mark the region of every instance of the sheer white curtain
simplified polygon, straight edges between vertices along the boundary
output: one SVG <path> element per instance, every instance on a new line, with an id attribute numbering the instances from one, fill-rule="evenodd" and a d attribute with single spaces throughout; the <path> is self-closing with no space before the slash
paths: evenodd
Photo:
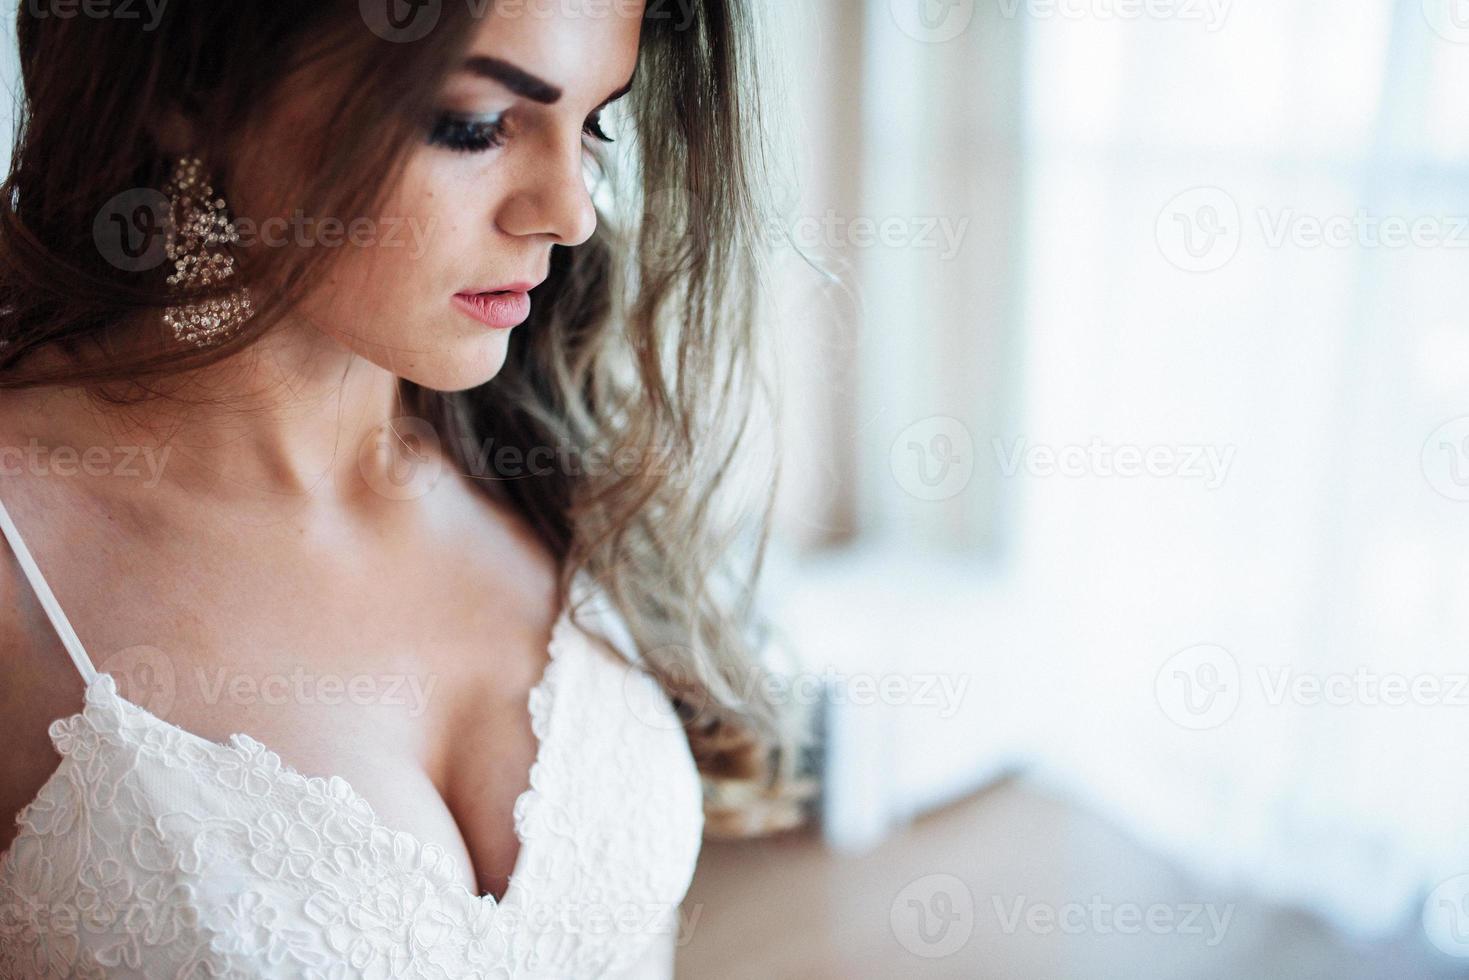
<path id="1" fill-rule="evenodd" d="M 835 710 L 830 828 L 839 843 L 869 842 L 891 823 L 1007 769 L 1024 767 L 1202 875 L 1311 908 L 1361 935 L 1402 928 L 1436 884 L 1469 871 L 1469 776 L 1458 751 L 1469 741 L 1469 420 L 1469 359 L 1469 21 L 1450 0 L 1241 0 L 1217 4 L 977 3 L 966 30 L 941 44 L 901 29 L 900 0 L 869 0 L 860 35 L 863 122 L 855 211 L 972 218 L 961 256 L 946 265 L 915 249 L 848 248 L 862 302 L 851 323 L 859 396 L 848 413 L 854 546 L 802 564 L 784 583 L 788 623 L 811 662 L 848 670 L 970 679 L 953 715 L 911 704 Z M 928 501 L 893 448 L 901 441 L 974 467 L 963 490 Z"/>
<path id="2" fill-rule="evenodd" d="M 1465 38 L 1420 1 L 1331 4 L 1237 2 L 1216 30 L 1178 20 L 1035 22 L 1028 55 L 1031 190 L 1028 217 L 1025 401 L 1017 434 L 1045 444 L 1196 448 L 1228 462 L 1214 483 L 1184 471 L 1152 477 L 1022 478 L 1021 589 L 1054 607 L 1057 635 L 1039 657 L 1038 677 L 1065 673 L 1068 691 L 1040 754 L 1058 780 L 1084 791 L 1186 861 L 1314 905 L 1359 930 L 1394 928 L 1435 882 L 1469 871 L 1469 775 L 1451 761 L 1469 733 L 1463 558 L 1469 533 L 1452 474 L 1465 432 L 1439 426 L 1469 410 L 1469 157 Z M 1181 701 L 1213 684 L 1222 705 L 1208 717 Z"/>

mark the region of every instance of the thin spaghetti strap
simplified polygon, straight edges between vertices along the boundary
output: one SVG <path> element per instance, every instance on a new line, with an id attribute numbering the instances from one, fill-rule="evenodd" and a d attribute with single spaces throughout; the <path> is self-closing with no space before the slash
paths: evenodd
<path id="1" fill-rule="evenodd" d="M 97 674 L 88 655 L 24 542 L 2 501 L 0 501 L 0 530 L 9 544 L 52 625 L 85 682 L 90 686 Z"/>

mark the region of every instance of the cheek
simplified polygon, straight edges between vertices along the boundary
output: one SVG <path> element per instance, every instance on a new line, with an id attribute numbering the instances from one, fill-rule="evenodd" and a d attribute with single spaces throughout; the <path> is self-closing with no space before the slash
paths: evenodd
<path id="1" fill-rule="evenodd" d="M 314 304 L 332 326 L 351 327 L 356 334 L 391 343 L 390 333 L 407 342 L 424 332 L 432 332 L 454 293 L 475 283 L 493 267 L 493 212 L 496 183 L 489 167 L 472 159 L 425 151 L 411 160 L 398 189 L 386 203 L 381 216 L 370 221 L 370 231 L 349 245 L 334 265 L 324 292 L 331 295 L 330 305 Z"/>
<path id="2" fill-rule="evenodd" d="M 407 272 L 420 286 L 433 277 L 446 278 L 454 290 L 471 283 L 462 280 L 484 267 L 483 253 L 493 246 L 493 215 L 497 185 L 494 170 L 480 157 L 451 155 L 440 152 L 425 151 L 418 154 L 406 172 L 401 188 L 389 205 L 389 213 L 401 216 L 411 239 Z"/>
<path id="3" fill-rule="evenodd" d="M 453 306 L 454 293 L 483 283 L 496 269 L 497 234 L 493 220 L 496 183 L 484 163 L 441 154 L 428 154 L 410 163 L 400 186 L 371 225 L 377 238 L 367 247 L 351 246 L 333 267 L 328 281 L 308 300 L 306 313 L 311 325 L 348 350 L 394 374 L 434 390 L 457 391 L 489 382 L 503 366 L 510 340 L 508 332 L 487 330 Z"/>

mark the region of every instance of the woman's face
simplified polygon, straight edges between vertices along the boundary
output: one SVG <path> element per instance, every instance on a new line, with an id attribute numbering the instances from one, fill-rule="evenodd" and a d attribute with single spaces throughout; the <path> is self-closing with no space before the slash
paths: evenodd
<path id="1" fill-rule="evenodd" d="M 316 329 L 350 351 L 400 377 L 435 391 L 458 391 L 488 382 L 502 369 L 514 327 L 528 316 L 530 301 L 525 292 L 546 279 L 553 245 L 576 246 L 591 237 L 597 221 L 584 173 L 587 147 L 604 137 L 599 111 L 626 91 L 637 63 L 643 0 L 593 4 L 529 2 L 492 4 L 480 20 L 466 61 L 449 79 L 440 94 L 433 128 L 412 152 L 403 180 L 387 200 L 382 217 L 369 224 L 343 217 L 335 231 L 343 254 L 334 258 L 328 275 L 296 311 L 304 329 Z M 286 234 L 319 244 L 311 235 L 326 239 L 326 225 L 303 220 Z M 242 175 L 270 174 L 268 159 L 239 169 Z M 260 141 L 262 157 L 273 140 Z"/>

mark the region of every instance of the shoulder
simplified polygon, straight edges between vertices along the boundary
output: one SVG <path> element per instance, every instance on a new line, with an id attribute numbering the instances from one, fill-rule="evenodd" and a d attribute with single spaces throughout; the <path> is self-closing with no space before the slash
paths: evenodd
<path id="1" fill-rule="evenodd" d="M 33 656 L 40 637 L 37 627 L 45 618 L 32 586 L 25 575 L 14 547 L 7 536 L 0 535 L 0 669 L 8 681 L 12 671 L 22 669 Z M 9 505 L 14 499 L 15 481 L 0 481 L 0 505 L 8 516 L 15 508 Z M 6 684 L 5 690 L 14 690 L 13 685 Z"/>
<path id="2" fill-rule="evenodd" d="M 38 477 L 31 467 L 0 456 L 0 509 L 11 531 L 0 535 L 0 720 L 4 738 L 38 712 L 60 717 L 80 709 L 83 683 L 22 564 L 18 550 L 24 547 L 54 585 L 57 572 L 47 561 L 57 559 L 73 529 L 62 518 L 77 503 L 77 488 L 66 481 Z M 25 419 L 17 422 L 15 415 L 0 412 L 0 453 L 26 437 L 15 435 Z"/>
<path id="3" fill-rule="evenodd" d="M 15 833 L 14 816 L 35 796 L 58 762 L 48 731 L 51 722 L 82 710 L 84 686 L 44 613 L 8 542 L 0 539 L 0 736 L 8 750 L 0 755 L 0 846 L 8 846 Z M 0 480 L 0 493 L 7 484 Z"/>
<path id="4" fill-rule="evenodd" d="M 0 711 L 5 711 L 13 706 L 8 703 L 16 690 L 16 679 L 12 675 L 20 666 L 32 645 L 24 627 L 24 614 L 29 598 L 25 581 L 16 558 L 7 542 L 0 540 Z"/>
<path id="5" fill-rule="evenodd" d="M 39 699 L 44 703 L 76 693 L 78 673 L 72 668 L 64 647 L 49 620 L 32 584 L 23 570 L 18 556 L 9 539 L 0 535 L 0 717 L 15 717 L 12 713 Z M 0 480 L 0 492 L 13 489 L 13 484 Z M 7 506 L 6 513 L 15 513 L 16 509 Z M 0 505 L 7 505 L 7 500 L 0 497 Z"/>

